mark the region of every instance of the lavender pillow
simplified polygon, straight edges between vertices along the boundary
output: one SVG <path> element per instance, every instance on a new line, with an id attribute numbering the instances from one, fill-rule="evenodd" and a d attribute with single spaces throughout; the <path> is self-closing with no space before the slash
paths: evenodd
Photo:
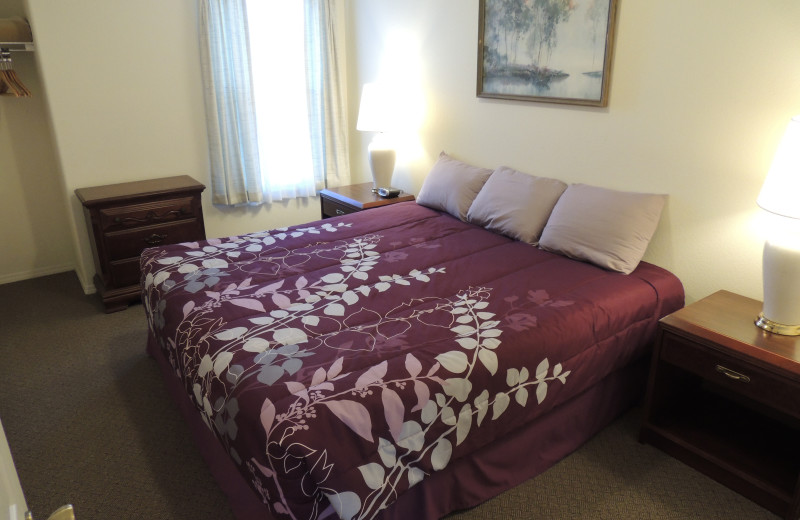
<path id="1" fill-rule="evenodd" d="M 501 166 L 492 174 L 476 197 L 467 214 L 468 221 L 494 231 L 531 244 L 536 245 L 555 205 L 561 195 L 567 189 L 567 184 L 559 180 L 534 176 Z"/>
<path id="2" fill-rule="evenodd" d="M 663 195 L 619 191 L 579 184 L 569 186 L 559 199 L 542 233 L 539 245 L 543 249 L 581 260 L 588 261 L 604 268 L 628 274 L 633 271 L 641 260 L 658 224 L 667 196 Z"/>
<path id="3" fill-rule="evenodd" d="M 461 219 L 466 221 L 468 210 L 486 181 L 492 174 L 492 170 L 473 166 L 454 159 L 441 151 L 439 158 L 432 168 L 425 180 L 416 199 L 417 203 L 428 207 L 446 212 Z"/>

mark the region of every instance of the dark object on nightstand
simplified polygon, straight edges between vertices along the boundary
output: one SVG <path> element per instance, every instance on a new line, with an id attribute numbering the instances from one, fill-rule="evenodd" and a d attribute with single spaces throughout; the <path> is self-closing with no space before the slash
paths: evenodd
<path id="1" fill-rule="evenodd" d="M 389 188 L 381 187 L 383 188 L 378 188 L 377 192 L 380 197 L 387 198 L 394 198 L 400 196 L 401 190 L 394 188 Z"/>
<path id="2" fill-rule="evenodd" d="M 405 201 L 414 201 L 413 194 L 402 193 L 390 198 L 385 198 L 373 191 L 373 182 L 320 190 L 321 218 L 327 218 L 356 212 Z"/>
<path id="3" fill-rule="evenodd" d="M 200 195 L 206 187 L 187 175 L 78 189 L 74 192 L 83 206 L 90 237 L 96 271 L 94 282 L 107 313 L 122 310 L 140 297 L 140 278 L 139 255 L 146 248 L 161 245 L 204 240 L 205 232 Z"/>
<path id="4" fill-rule="evenodd" d="M 755 326 L 751 317 L 761 309 L 761 303 L 723 290 L 661 319 L 651 368 L 640 440 L 651 444 L 745 496 L 787 520 L 796 520 L 800 513 L 800 338 L 774 335 Z"/>

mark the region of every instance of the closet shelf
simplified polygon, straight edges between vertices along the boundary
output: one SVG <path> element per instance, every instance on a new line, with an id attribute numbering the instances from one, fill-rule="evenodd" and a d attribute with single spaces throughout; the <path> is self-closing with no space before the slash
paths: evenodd
<path id="1" fill-rule="evenodd" d="M 32 33 L 30 26 L 24 18 L 20 17 L 12 17 L 8 18 L 0 18 L 0 49 L 11 51 L 33 51 L 34 47 Z"/>

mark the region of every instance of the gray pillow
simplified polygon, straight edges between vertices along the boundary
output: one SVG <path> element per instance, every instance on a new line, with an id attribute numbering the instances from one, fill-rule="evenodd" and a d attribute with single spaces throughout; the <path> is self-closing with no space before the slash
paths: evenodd
<path id="1" fill-rule="evenodd" d="M 474 199 L 492 173 L 492 170 L 473 166 L 454 159 L 441 151 L 439 158 L 432 168 L 425 180 L 416 199 L 417 203 L 428 207 L 446 212 L 465 221 L 468 211 Z"/>
<path id="2" fill-rule="evenodd" d="M 558 201 L 542 233 L 539 246 L 543 249 L 581 260 L 587 261 L 604 268 L 628 274 L 633 271 L 641 260 L 658 224 L 667 195 L 625 192 L 579 184 L 569 186 Z"/>
<path id="3" fill-rule="evenodd" d="M 567 187 L 567 183 L 554 179 L 534 176 L 501 166 L 492 174 L 476 197 L 467 214 L 467 220 L 488 229 L 534 245 L 538 243 L 540 236 L 557 201 Z"/>

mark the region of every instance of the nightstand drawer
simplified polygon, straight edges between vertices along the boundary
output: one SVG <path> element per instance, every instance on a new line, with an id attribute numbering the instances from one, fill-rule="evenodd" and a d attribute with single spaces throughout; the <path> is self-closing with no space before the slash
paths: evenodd
<path id="1" fill-rule="evenodd" d="M 99 211 L 100 216 L 101 228 L 104 232 L 120 230 L 171 222 L 196 216 L 193 206 L 194 197 L 189 196 L 185 197 L 133 205 L 104 208 Z"/>
<path id="2" fill-rule="evenodd" d="M 800 419 L 800 385 L 771 372 L 686 339 L 680 336 L 667 332 L 663 335 L 660 358 L 719 386 L 751 399 L 782 411 Z"/>
<path id="3" fill-rule="evenodd" d="M 136 257 L 110 262 L 110 273 L 111 279 L 116 286 L 130 286 L 134 285 L 139 286 L 141 274 L 140 267 L 140 259 L 138 255 Z"/>
<path id="4" fill-rule="evenodd" d="M 323 197 L 321 200 L 322 210 L 323 215 L 328 216 L 335 216 L 344 215 L 360 211 L 360 209 L 332 200 Z"/>
<path id="5" fill-rule="evenodd" d="M 124 231 L 112 232 L 105 235 L 105 242 L 109 261 L 126 259 L 132 257 L 137 257 L 145 248 L 168 244 L 195 241 L 201 236 L 198 220 L 190 219 L 157 226 L 148 226 Z"/>

